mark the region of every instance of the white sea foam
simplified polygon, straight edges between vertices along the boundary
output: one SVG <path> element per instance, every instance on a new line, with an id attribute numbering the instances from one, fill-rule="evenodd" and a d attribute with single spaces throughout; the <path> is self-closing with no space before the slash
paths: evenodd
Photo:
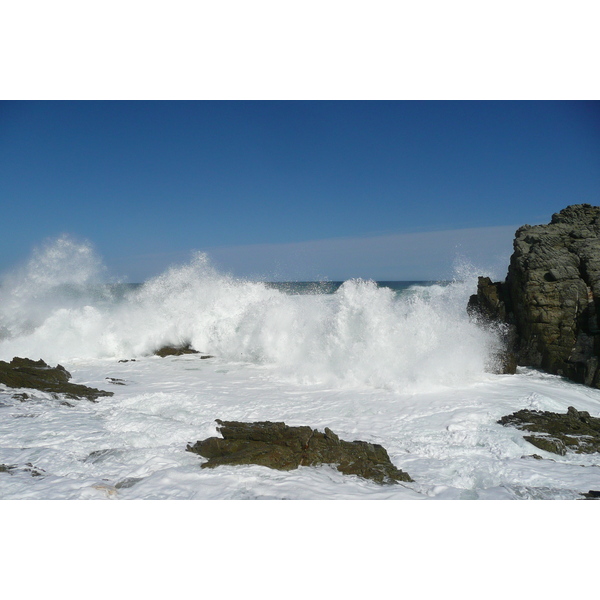
<path id="1" fill-rule="evenodd" d="M 311 384 L 322 383 L 343 387 L 362 385 L 401 390 L 421 390 L 481 379 L 499 341 L 494 333 L 479 328 L 469 321 L 464 307 L 474 286 L 473 278 L 461 273 L 461 280 L 448 285 L 414 286 L 402 296 L 371 281 L 349 280 L 333 294 L 289 295 L 260 283 L 238 279 L 214 270 L 205 254 L 197 253 L 188 264 L 174 267 L 120 298 L 111 296 L 110 288 L 98 286 L 102 265 L 88 244 L 79 245 L 64 237 L 34 253 L 26 268 L 3 279 L 0 357 L 6 359 L 19 355 L 53 361 L 92 358 L 133 358 L 151 354 L 161 346 L 191 343 L 194 348 L 229 361 L 242 361 L 268 366 L 280 377 Z"/>
<path id="2" fill-rule="evenodd" d="M 552 455 L 529 444 L 521 431 L 497 424 L 499 418 L 521 408 L 566 412 L 568 405 L 600 417 L 600 391 L 527 369 L 513 376 L 489 374 L 485 367 L 497 349 L 498 337 L 468 321 L 465 308 L 476 281 L 463 266 L 452 285 L 414 286 L 400 295 L 367 281 L 346 281 L 335 294 L 289 295 L 260 283 L 249 282 L 216 272 L 204 255 L 196 255 L 189 264 L 175 267 L 124 296 L 98 284 L 103 268 L 89 245 L 63 238 L 36 253 L 24 268 L 4 278 L 1 290 L 2 360 L 17 355 L 64 364 L 76 382 L 115 392 L 96 403 L 60 399 L 37 391 L 24 403 L 11 389 L 0 385 L 0 498 L 5 499 L 433 499 L 573 499 L 598 486 L 600 471 L 595 455 Z M 332 430 L 345 440 L 359 439 L 384 445 L 394 465 L 409 473 L 415 482 L 388 487 L 337 472 L 332 466 L 304 467 L 285 473 L 254 465 L 200 469 L 202 458 L 185 451 L 187 443 L 216 435 L 215 418 L 248 421 L 268 420 Z M 163 359 L 149 354 L 159 345 L 189 342 L 216 357 L 206 361 L 194 355 Z"/>

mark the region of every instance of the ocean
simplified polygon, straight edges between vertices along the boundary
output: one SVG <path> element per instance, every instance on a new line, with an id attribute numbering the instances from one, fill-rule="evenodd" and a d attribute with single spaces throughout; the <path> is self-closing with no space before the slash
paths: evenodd
<path id="1" fill-rule="evenodd" d="M 600 464 L 596 455 L 553 455 L 534 447 L 525 440 L 523 432 L 496 423 L 503 416 L 523 408 L 566 412 L 568 405 L 600 417 L 600 392 L 545 373 L 520 367 L 516 375 L 493 374 L 503 332 L 471 322 L 466 313 L 468 297 L 476 291 L 477 270 L 463 268 L 451 282 L 377 282 L 365 279 L 336 282 L 267 282 L 242 279 L 216 270 L 204 253 L 141 284 L 109 283 L 102 262 L 89 246 L 62 238 L 35 252 L 28 263 L 3 276 L 0 288 L 0 360 L 10 361 L 15 355 L 62 365 L 72 374 L 72 381 L 115 393 L 97 401 L 69 400 L 33 390 L 24 402 L 13 389 L 0 385 L 0 464 L 12 467 L 0 474 L 0 499 L 90 499 L 345 500 L 581 499 L 581 494 L 600 487 Z M 327 426 L 345 441 L 362 440 L 383 445 L 394 465 L 411 475 L 413 482 L 385 485 L 340 473 L 330 464 L 284 472 L 253 465 L 201 469 L 203 458 L 186 451 L 186 445 L 218 434 L 215 420 L 282 421 L 291 426 L 308 425 L 321 431 Z M 162 346 L 187 344 L 211 358 L 189 355 L 160 358 L 153 353 Z"/>

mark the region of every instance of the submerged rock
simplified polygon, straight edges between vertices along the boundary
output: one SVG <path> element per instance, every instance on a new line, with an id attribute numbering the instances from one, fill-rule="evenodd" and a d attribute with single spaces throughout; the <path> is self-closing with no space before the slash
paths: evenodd
<path id="1" fill-rule="evenodd" d="M 360 441 L 349 442 L 342 440 L 327 427 L 322 433 L 307 426 L 291 427 L 282 422 L 263 422 L 247 423 L 231 421 L 216 420 L 223 438 L 210 438 L 187 446 L 186 450 L 210 459 L 201 467 L 210 468 L 222 465 L 232 465 L 255 464 L 279 470 L 292 470 L 302 466 L 315 466 L 323 464 L 337 465 L 338 471 L 348 475 L 352 474 L 381 483 L 392 483 L 400 481 L 413 481 L 408 474 L 398 469 L 392 464 L 386 451 L 381 445 Z"/>
<path id="2" fill-rule="evenodd" d="M 569 206 L 553 216 L 550 224 L 532 226 L 526 225 L 518 229 L 515 235 L 514 248 L 505 282 L 492 282 L 487 278 L 480 278 L 476 295 L 471 297 L 468 308 L 470 315 L 477 315 L 485 321 L 505 324 L 507 351 L 515 356 L 517 364 L 541 369 L 593 387 L 600 387 L 600 208 L 586 204 Z"/>
<path id="3" fill-rule="evenodd" d="M 51 367 L 42 360 L 34 361 L 27 358 L 14 357 L 10 363 L 0 360 L 0 383 L 12 388 L 29 388 L 51 393 L 62 394 L 72 399 L 85 398 L 93 401 L 102 396 L 112 396 L 113 392 L 104 391 L 79 384 L 68 383 L 72 375 L 60 364 L 55 367 Z M 26 399 L 26 394 L 22 394 L 22 399 Z"/>
<path id="4" fill-rule="evenodd" d="M 501 418 L 498 423 L 507 426 L 511 426 L 530 432 L 535 435 L 523 436 L 526 440 L 535 446 L 545 451 L 561 455 L 565 455 L 568 450 L 581 454 L 600 452 L 600 418 L 593 417 L 586 411 L 579 411 L 570 406 L 566 414 L 555 413 L 547 411 L 541 411 L 521 410 Z"/>
<path id="5" fill-rule="evenodd" d="M 131 488 L 137 483 L 143 480 L 143 477 L 127 477 L 122 480 L 118 482 L 114 486 L 116 490 L 123 489 Z"/>
<path id="6" fill-rule="evenodd" d="M 14 471 L 19 470 L 28 473 L 33 477 L 38 477 L 42 476 L 45 472 L 44 470 L 36 467 L 29 461 L 23 468 L 19 468 L 18 465 L 10 465 L 0 464 L 0 472 L 4 472 L 8 473 L 12 475 Z"/>

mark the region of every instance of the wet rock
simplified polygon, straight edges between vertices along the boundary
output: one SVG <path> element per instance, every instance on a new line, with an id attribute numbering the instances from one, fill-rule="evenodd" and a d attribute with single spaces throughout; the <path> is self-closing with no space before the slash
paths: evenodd
<path id="1" fill-rule="evenodd" d="M 38 477 L 42 476 L 45 472 L 43 469 L 36 467 L 30 462 L 25 465 L 24 471 L 30 473 L 32 477 Z"/>
<path id="2" fill-rule="evenodd" d="M 503 341 L 502 348 L 492 359 L 489 370 L 499 374 L 516 374 L 517 358 L 514 348 L 516 340 L 516 331 L 514 325 L 507 322 L 507 311 L 508 299 L 506 295 L 506 285 L 500 282 L 492 282 L 489 277 L 478 277 L 477 293 L 470 297 L 467 307 L 467 311 L 470 317 L 485 327 L 494 327 Z"/>
<path id="3" fill-rule="evenodd" d="M 345 474 L 352 474 L 381 483 L 392 483 L 400 481 L 413 481 L 408 474 L 398 469 L 392 464 L 386 451 L 382 446 L 362 441 L 349 442 L 342 440 L 327 427 L 323 433 L 306 426 L 291 427 L 282 422 L 262 422 L 248 423 L 216 420 L 223 438 L 212 437 L 189 446 L 185 449 L 209 459 L 202 468 L 210 468 L 222 465 L 232 465 L 255 464 L 281 470 L 292 470 L 302 466 L 314 466 L 324 464 L 336 465 L 338 470 Z"/>
<path id="4" fill-rule="evenodd" d="M 120 481 L 115 484 L 115 489 L 125 489 L 133 487 L 138 482 L 144 479 L 140 477 L 127 477 Z"/>
<path id="5" fill-rule="evenodd" d="M 469 298 L 467 309 L 470 315 L 474 315 L 488 322 L 501 321 L 506 321 L 507 314 L 506 301 L 506 287 L 504 283 L 500 282 L 492 282 L 489 277 L 478 277 L 477 293 Z"/>
<path id="6" fill-rule="evenodd" d="M 600 418 L 591 417 L 587 411 L 578 411 L 573 407 L 569 407 L 567 413 L 563 414 L 546 411 L 521 410 L 501 418 L 498 423 L 507 426 L 512 426 L 533 434 L 524 437 L 528 442 L 545 451 L 561 455 L 565 455 L 567 451 L 583 454 L 600 452 Z"/>
<path id="7" fill-rule="evenodd" d="M 590 490 L 586 493 L 581 494 L 587 499 L 592 500 L 600 500 L 600 491 L 592 490 Z"/>
<path id="8" fill-rule="evenodd" d="M 93 463 L 104 460 L 108 456 L 114 453 L 114 449 L 101 449 L 103 450 L 98 450 L 90 452 L 83 462 L 91 462 Z"/>
<path id="9" fill-rule="evenodd" d="M 116 385 L 126 385 L 125 380 L 121 379 L 114 378 L 110 377 L 107 377 L 105 378 L 107 382 Z"/>
<path id="10" fill-rule="evenodd" d="M 0 464 L 0 473 L 5 472 L 11 474 L 17 470 L 29 473 L 33 477 L 38 477 L 42 476 L 45 472 L 44 470 L 36 467 L 30 462 L 20 469 L 17 465 L 8 465 Z"/>
<path id="11" fill-rule="evenodd" d="M 154 352 L 154 354 L 161 357 L 172 356 L 177 356 L 189 354 L 199 354 L 199 351 L 192 348 L 190 344 L 179 346 L 164 346 Z"/>
<path id="12" fill-rule="evenodd" d="M 520 458 L 525 459 L 530 459 L 539 460 L 543 460 L 543 457 L 537 454 L 533 454 L 531 455 L 523 456 Z"/>
<path id="13" fill-rule="evenodd" d="M 476 295 L 471 297 L 468 308 L 470 313 L 507 326 L 507 351 L 514 354 L 519 365 L 537 368 L 598 388 L 600 382 L 600 207 L 587 204 L 571 205 L 553 215 L 550 224 L 532 226 L 526 225 L 518 229 L 515 235 L 514 248 L 505 282 L 493 283 L 487 278 L 480 278 Z"/>
<path id="14" fill-rule="evenodd" d="M 212 355 L 202 354 L 200 352 L 192 348 L 190 344 L 179 346 L 165 346 L 154 352 L 154 354 L 161 357 L 174 356 L 178 356 L 190 354 L 201 354 L 199 358 L 203 359 L 214 358 Z"/>
<path id="15" fill-rule="evenodd" d="M 112 396 L 113 392 L 108 392 L 89 387 L 84 385 L 69 383 L 70 373 L 62 366 L 51 367 L 42 360 L 34 361 L 27 358 L 14 357 L 10 363 L 0 360 L 0 383 L 12 388 L 29 388 L 55 394 L 62 394 L 71 399 L 85 398 L 93 401 L 102 396 Z"/>

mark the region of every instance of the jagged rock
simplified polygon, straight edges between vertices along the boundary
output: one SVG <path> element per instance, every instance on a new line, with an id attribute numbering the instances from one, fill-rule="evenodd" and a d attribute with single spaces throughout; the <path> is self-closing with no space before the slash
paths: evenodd
<path id="1" fill-rule="evenodd" d="M 498 321 L 506 321 L 505 287 L 502 282 L 492 282 L 489 277 L 479 277 L 478 282 L 477 293 L 469 299 L 467 310 L 471 315 L 475 314 L 479 317 L 489 322 Z"/>
<path id="2" fill-rule="evenodd" d="M 391 483 L 399 481 L 412 481 L 409 475 L 398 469 L 392 464 L 386 451 L 382 446 L 362 441 L 349 442 L 342 440 L 327 427 L 322 433 L 307 426 L 291 427 L 282 422 L 263 422 L 247 423 L 231 421 L 216 420 L 223 438 L 212 437 L 189 446 L 185 449 L 209 459 L 202 467 L 209 468 L 227 464 L 232 465 L 255 464 L 281 470 L 291 470 L 303 466 L 314 466 L 322 464 L 334 464 L 341 473 L 353 474 L 382 483 Z"/>
<path id="3" fill-rule="evenodd" d="M 518 229 L 515 235 L 514 248 L 505 282 L 493 283 L 487 278 L 480 278 L 476 295 L 470 298 L 468 310 L 471 315 L 477 315 L 485 320 L 504 323 L 507 328 L 506 343 L 508 352 L 515 355 L 517 364 L 545 370 L 594 387 L 600 387 L 600 331 L 598 327 L 600 308 L 600 207 L 581 204 L 570 206 L 553 215 L 550 224 L 532 226 L 526 225 Z"/>
<path id="4" fill-rule="evenodd" d="M 500 282 L 492 282 L 489 277 L 478 277 L 477 293 L 470 297 L 467 307 L 467 311 L 470 317 L 486 327 L 494 326 L 503 340 L 502 349 L 493 358 L 490 365 L 490 371 L 501 374 L 515 374 L 517 366 L 517 359 L 514 349 L 516 332 L 514 325 L 507 323 L 506 292 L 505 284 Z"/>
<path id="5" fill-rule="evenodd" d="M 0 383 L 12 388 L 29 388 L 51 393 L 62 394 L 72 399 L 85 398 L 93 401 L 102 396 L 112 396 L 113 393 L 79 384 L 68 383 L 72 375 L 60 364 L 55 367 L 51 367 L 42 360 L 34 361 L 27 358 L 14 357 L 10 363 L 0 360 Z M 24 400 L 26 395 L 22 394 Z"/>
<path id="6" fill-rule="evenodd" d="M 600 452 L 600 418 L 593 417 L 586 411 L 579 411 L 572 407 L 568 407 L 567 413 L 563 414 L 546 411 L 521 410 L 501 418 L 498 423 L 507 426 L 513 426 L 521 430 L 525 430 L 536 435 L 523 436 L 526 440 L 535 446 L 543 450 L 561 455 L 565 455 L 568 450 L 581 454 Z"/>

